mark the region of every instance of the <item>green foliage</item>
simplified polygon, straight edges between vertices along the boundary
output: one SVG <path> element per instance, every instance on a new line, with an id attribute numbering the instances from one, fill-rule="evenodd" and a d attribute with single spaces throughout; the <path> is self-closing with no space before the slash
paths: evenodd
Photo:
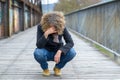
<path id="1" fill-rule="evenodd" d="M 55 11 L 62 11 L 66 14 L 67 13 L 74 12 L 72 11 L 78 10 L 82 8 L 96 3 L 102 1 L 100 0 L 59 0 L 58 4 L 57 2 L 54 8 Z"/>
<path id="2" fill-rule="evenodd" d="M 56 4 L 54 10 L 60 11 L 64 11 L 62 12 L 67 13 L 75 10 L 79 8 L 80 7 L 78 3 L 77 4 L 77 0 L 61 0 L 57 3 Z"/>

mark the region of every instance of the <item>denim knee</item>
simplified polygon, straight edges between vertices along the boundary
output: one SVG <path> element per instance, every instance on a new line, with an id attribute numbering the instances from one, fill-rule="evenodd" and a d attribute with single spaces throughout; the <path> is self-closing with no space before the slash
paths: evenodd
<path id="1" fill-rule="evenodd" d="M 66 54 L 67 60 L 68 61 L 72 60 L 75 56 L 76 54 L 75 50 L 72 48 L 71 48 L 69 52 Z"/>
<path id="2" fill-rule="evenodd" d="M 45 49 L 40 49 L 36 48 L 34 52 L 34 57 L 36 61 L 41 62 L 45 60 L 46 59 L 45 56 Z"/>

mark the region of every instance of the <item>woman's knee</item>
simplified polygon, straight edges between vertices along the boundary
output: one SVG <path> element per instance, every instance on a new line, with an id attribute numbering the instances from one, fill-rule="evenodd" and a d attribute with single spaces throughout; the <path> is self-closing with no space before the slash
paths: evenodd
<path id="1" fill-rule="evenodd" d="M 68 51 L 66 58 L 67 56 L 68 60 L 71 60 L 75 57 L 76 53 L 74 49 L 72 47 L 69 52 Z"/>
<path id="2" fill-rule="evenodd" d="M 36 48 L 34 52 L 34 58 L 38 61 L 39 61 L 45 58 L 45 49 L 40 49 Z"/>

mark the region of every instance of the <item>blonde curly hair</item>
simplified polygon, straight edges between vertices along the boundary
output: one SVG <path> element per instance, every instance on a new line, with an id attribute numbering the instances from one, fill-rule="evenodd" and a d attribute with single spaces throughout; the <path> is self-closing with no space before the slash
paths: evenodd
<path id="1" fill-rule="evenodd" d="M 44 32 L 49 28 L 50 28 L 51 23 L 55 28 L 57 31 L 59 35 L 63 33 L 64 28 L 65 24 L 65 18 L 63 13 L 61 12 L 53 11 L 55 12 L 50 12 L 43 15 L 40 22 L 42 29 Z"/>

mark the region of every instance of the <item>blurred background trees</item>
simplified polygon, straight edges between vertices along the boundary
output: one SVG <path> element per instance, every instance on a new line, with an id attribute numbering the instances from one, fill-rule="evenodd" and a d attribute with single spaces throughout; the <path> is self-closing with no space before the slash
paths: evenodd
<path id="1" fill-rule="evenodd" d="M 103 0 L 59 0 L 58 3 L 55 4 L 54 10 L 57 11 L 63 11 L 65 14 L 76 10 L 81 9 L 88 6 L 95 4 L 102 1 Z"/>
<path id="2" fill-rule="evenodd" d="M 80 10 L 81 9 L 89 6 L 92 5 L 99 3 L 102 3 L 111 1 L 113 0 L 42 0 L 43 4 L 42 3 L 43 13 L 49 12 L 54 10 L 57 11 L 63 11 L 65 14 L 68 13 L 78 10 Z M 55 3 L 51 3 L 54 1 L 57 1 Z M 46 3 L 47 4 L 44 3 L 45 1 Z"/>

